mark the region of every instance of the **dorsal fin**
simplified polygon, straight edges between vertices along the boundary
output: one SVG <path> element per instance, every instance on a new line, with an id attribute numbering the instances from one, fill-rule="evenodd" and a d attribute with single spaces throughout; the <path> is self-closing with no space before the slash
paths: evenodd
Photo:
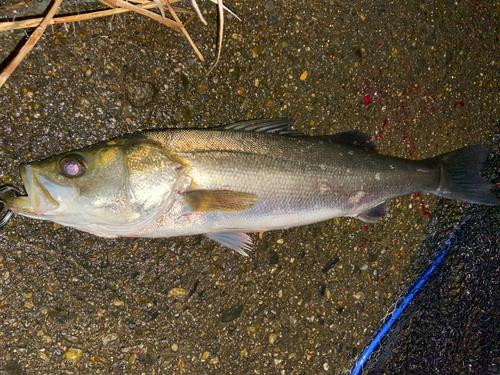
<path id="1" fill-rule="evenodd" d="M 319 137 L 330 142 L 338 142 L 350 145 L 364 149 L 370 153 L 377 153 L 376 147 L 371 138 L 360 130 L 353 130 L 332 135 L 320 136 Z"/>
<path id="2" fill-rule="evenodd" d="M 276 134 L 287 136 L 294 136 L 301 135 L 301 133 L 295 132 L 291 127 L 295 120 L 288 118 L 282 118 L 280 119 L 254 119 L 221 126 L 213 128 L 211 129 L 218 130 L 226 130 L 241 131 Z"/>

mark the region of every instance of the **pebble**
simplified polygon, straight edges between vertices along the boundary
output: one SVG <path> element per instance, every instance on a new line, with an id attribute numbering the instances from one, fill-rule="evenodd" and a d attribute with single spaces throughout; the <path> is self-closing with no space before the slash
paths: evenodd
<path id="1" fill-rule="evenodd" d="M 202 361 L 206 361 L 210 356 L 210 352 L 207 351 L 203 353 L 202 356 Z"/>
<path id="2" fill-rule="evenodd" d="M 275 4 L 273 0 L 270 0 L 265 3 L 265 9 L 269 12 L 273 12 L 276 8 Z"/>
<path id="3" fill-rule="evenodd" d="M 172 288 L 168 293 L 168 297 L 174 297 L 183 296 L 187 294 L 189 292 L 185 289 L 181 288 Z"/>
<path id="4" fill-rule="evenodd" d="M 103 346 L 106 347 L 112 342 L 118 339 L 118 335 L 114 333 L 110 333 L 103 336 L 102 337 Z"/>
<path id="5" fill-rule="evenodd" d="M 241 357 L 245 357 L 249 354 L 248 353 L 247 349 L 243 349 L 240 353 Z"/>
<path id="6" fill-rule="evenodd" d="M 300 79 L 300 80 L 305 81 L 307 79 L 308 73 L 309 72 L 305 71 L 301 74 Z"/>
<path id="7" fill-rule="evenodd" d="M 243 310 L 243 305 L 240 301 L 228 309 L 222 312 L 220 317 L 221 321 L 226 323 L 238 318 L 241 314 Z"/>
<path id="8" fill-rule="evenodd" d="M 130 366 L 134 365 L 137 359 L 137 355 L 136 354 L 132 354 L 129 358 L 128 361 L 128 365 Z"/>
<path id="9" fill-rule="evenodd" d="M 113 304 L 116 306 L 123 306 L 124 304 L 124 302 L 119 300 L 114 300 Z"/>
<path id="10" fill-rule="evenodd" d="M 174 343 L 175 344 L 172 344 L 171 348 L 174 352 L 178 350 L 178 344 Z"/>
<path id="11" fill-rule="evenodd" d="M 337 256 L 336 256 L 329 261 L 327 263 L 323 268 L 322 271 L 324 273 L 326 273 L 332 269 L 339 261 L 339 257 Z"/>
<path id="12" fill-rule="evenodd" d="M 77 349 L 71 348 L 73 349 L 69 349 L 65 354 L 66 359 L 72 362 L 77 362 L 82 357 L 83 353 L 83 351 L 79 349 Z"/>
<path id="13" fill-rule="evenodd" d="M 270 344 L 274 344 L 275 343 L 277 339 L 277 335 L 275 334 L 270 334 L 269 338 L 269 342 Z"/>
<path id="14" fill-rule="evenodd" d="M 38 352 L 38 357 L 43 360 L 43 361 L 48 363 L 49 361 L 50 363 L 50 359 L 45 352 L 40 352 L 39 354 Z"/>
<path id="15" fill-rule="evenodd" d="M 361 292 L 358 292 L 353 295 L 354 297 L 355 298 L 359 300 L 364 299 L 364 293 L 360 291 Z"/>

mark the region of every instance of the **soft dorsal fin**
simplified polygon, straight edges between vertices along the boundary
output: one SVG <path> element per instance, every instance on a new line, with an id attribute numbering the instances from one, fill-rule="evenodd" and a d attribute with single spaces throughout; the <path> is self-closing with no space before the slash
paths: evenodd
<path id="1" fill-rule="evenodd" d="M 213 128 L 211 129 L 218 130 L 225 130 L 242 131 L 263 133 L 276 134 L 286 136 L 293 136 L 302 135 L 302 134 L 294 131 L 291 127 L 295 120 L 288 118 L 282 118 L 280 119 L 254 119 L 221 126 Z"/>
<path id="2" fill-rule="evenodd" d="M 360 130 L 353 130 L 332 135 L 320 136 L 319 137 L 330 142 L 338 142 L 358 147 L 365 150 L 370 153 L 377 153 L 376 147 L 371 138 Z"/>

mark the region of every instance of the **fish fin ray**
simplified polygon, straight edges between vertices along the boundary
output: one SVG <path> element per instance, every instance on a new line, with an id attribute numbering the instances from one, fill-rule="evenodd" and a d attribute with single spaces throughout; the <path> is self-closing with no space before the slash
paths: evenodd
<path id="1" fill-rule="evenodd" d="M 255 204 L 258 198 L 258 196 L 254 194 L 227 190 L 193 190 L 181 194 L 182 196 L 192 211 L 197 212 L 239 212 L 251 209 Z"/>
<path id="2" fill-rule="evenodd" d="M 323 136 L 318 137 L 327 141 L 346 144 L 354 146 L 365 150 L 370 153 L 377 154 L 376 147 L 371 138 L 360 130 L 354 130 L 336 134 Z"/>
<path id="3" fill-rule="evenodd" d="M 381 218 L 385 217 L 389 216 L 388 215 L 387 211 L 390 205 L 390 201 L 385 201 L 356 216 L 356 218 L 369 223 L 375 223 L 379 222 Z"/>
<path id="4" fill-rule="evenodd" d="M 217 233 L 204 234 L 209 238 L 235 251 L 244 256 L 249 256 L 244 250 L 251 250 L 252 242 L 253 244 L 252 238 L 245 233 L 241 232 L 221 232 Z"/>
<path id="5" fill-rule="evenodd" d="M 285 136 L 298 136 L 303 134 L 294 131 L 291 127 L 295 120 L 288 118 L 279 118 L 277 119 L 255 119 L 233 123 L 234 124 L 225 125 L 213 128 L 211 129 L 220 130 L 244 131 L 251 132 L 275 134 Z"/>
<path id="6" fill-rule="evenodd" d="M 496 185 L 481 175 L 481 172 L 490 152 L 487 146 L 474 145 L 465 147 L 424 161 L 429 165 L 438 165 L 441 171 L 441 175 L 439 185 L 436 190 L 430 192 L 441 197 L 477 204 L 492 205 L 496 205 L 500 204 L 500 200 L 496 195 L 494 191 Z"/>

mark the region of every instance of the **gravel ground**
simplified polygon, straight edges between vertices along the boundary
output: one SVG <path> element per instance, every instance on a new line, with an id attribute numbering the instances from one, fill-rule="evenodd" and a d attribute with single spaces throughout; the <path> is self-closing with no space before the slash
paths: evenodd
<path id="1" fill-rule="evenodd" d="M 358 128 L 373 137 L 380 153 L 409 158 L 429 157 L 470 144 L 489 143 L 499 115 L 500 76 L 499 5 L 493 1 L 446 1 L 320 0 L 304 2 L 270 0 L 226 3 L 242 20 L 227 15 L 221 61 L 210 75 L 206 75 L 216 57 L 217 9 L 213 3 L 200 3 L 208 22 L 208 27 L 195 20 L 187 29 L 208 61 L 200 62 L 184 37 L 149 19 L 132 14 L 51 27 L 0 91 L 0 184 L 21 185 L 17 166 L 133 131 L 167 127 L 208 127 L 250 118 L 293 117 L 298 131 L 319 136 Z M 0 373 L 12 374 L 346 374 L 387 309 L 415 275 L 423 261 L 418 255 L 437 198 L 418 194 L 392 201 L 391 217 L 374 224 L 341 218 L 309 226 L 255 235 L 256 246 L 247 259 L 203 237 L 156 239 L 104 239 L 46 222 L 15 217 L 0 234 Z M 0 61 L 7 61 L 25 35 L 23 31 L 0 32 Z M 16 13 L 0 11 L 3 20 L 43 12 L 47 1 L 34 1 Z M 452 219 L 459 223 L 464 204 L 449 202 L 457 216 Z M 97 5 L 86 1 L 84 6 L 91 8 Z"/>

